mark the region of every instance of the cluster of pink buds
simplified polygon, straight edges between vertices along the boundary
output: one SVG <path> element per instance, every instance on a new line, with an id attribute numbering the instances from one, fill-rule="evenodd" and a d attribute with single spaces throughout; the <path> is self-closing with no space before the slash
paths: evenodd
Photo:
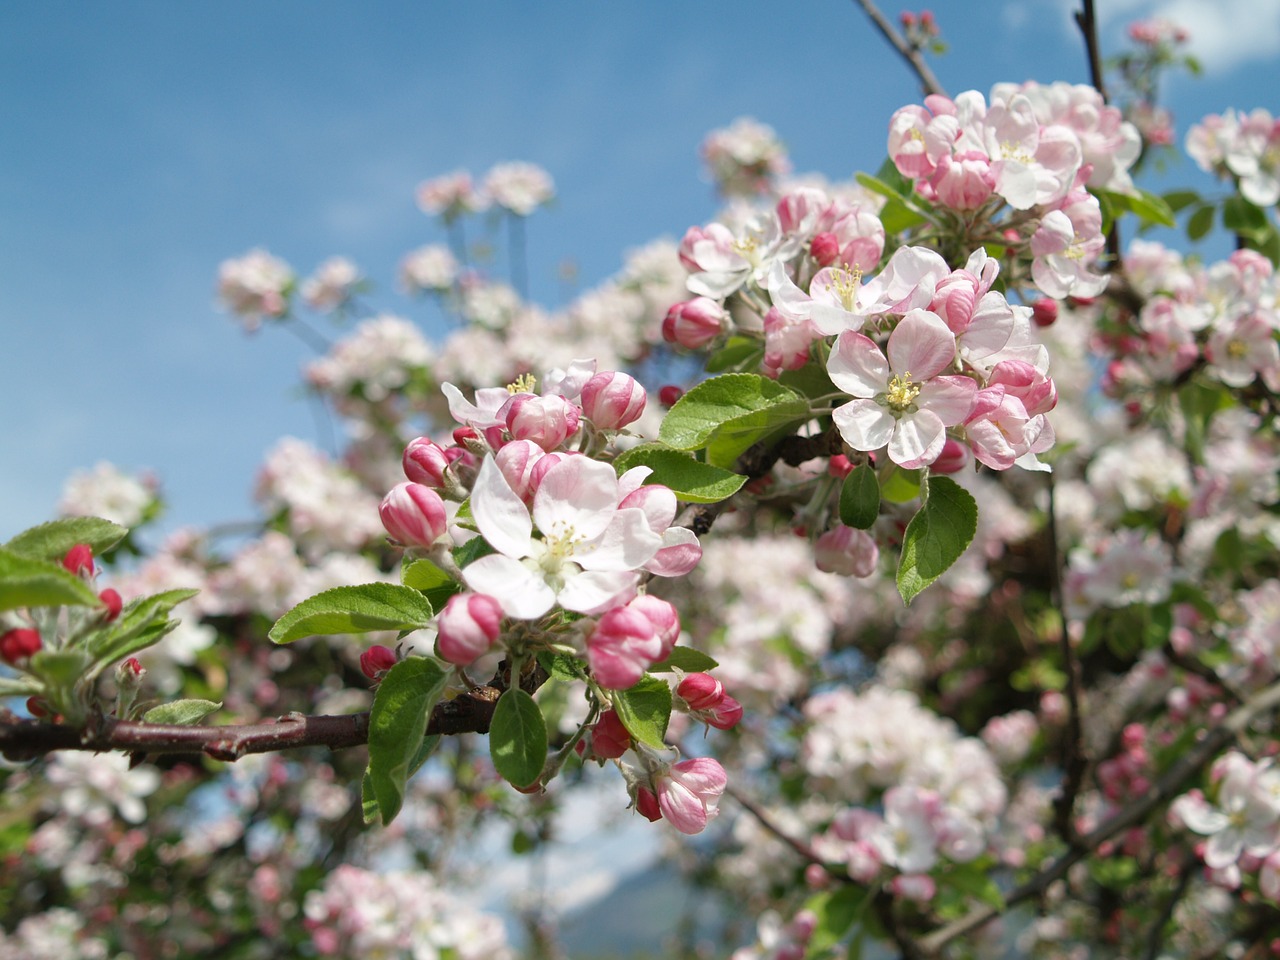
<path id="1" fill-rule="evenodd" d="M 97 571 L 91 547 L 86 544 L 77 544 L 69 549 L 62 561 L 62 565 L 65 569 L 87 581 L 91 582 L 96 579 Z M 97 595 L 104 608 L 102 616 L 104 621 L 111 622 L 118 618 L 123 608 L 123 600 L 119 592 L 112 588 L 106 588 Z"/>
<path id="2" fill-rule="evenodd" d="M 706 673 L 695 673 L 684 676 L 677 685 L 676 695 L 684 702 L 692 716 L 713 727 L 723 730 L 731 729 L 739 723 L 743 715 L 743 708 L 737 700 L 726 694 L 720 681 Z"/>

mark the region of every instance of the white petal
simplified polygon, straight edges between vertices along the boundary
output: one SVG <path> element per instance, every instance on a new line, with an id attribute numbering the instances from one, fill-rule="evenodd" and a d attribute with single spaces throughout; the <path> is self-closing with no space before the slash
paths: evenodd
<path id="1" fill-rule="evenodd" d="M 838 428 L 843 439 L 854 449 L 862 451 L 872 451 L 880 449 L 888 443 L 897 421 L 882 407 L 873 400 L 856 399 L 833 410 L 832 417 Z"/>
<path id="2" fill-rule="evenodd" d="M 589 540 L 598 536 L 610 523 L 618 505 L 618 483 L 616 473 L 611 465 L 583 456 L 571 456 L 552 466 L 540 481 L 533 505 L 533 518 L 542 534 L 547 537 L 571 536 L 576 540 Z"/>
<path id="3" fill-rule="evenodd" d="M 561 606 L 572 611 L 588 614 L 600 612 L 629 599 L 626 595 L 633 592 L 638 581 L 638 574 L 633 571 L 585 571 L 567 579 L 557 598 Z"/>
<path id="4" fill-rule="evenodd" d="M 920 410 L 914 414 L 903 416 L 897 423 L 897 427 L 888 445 L 888 452 L 891 460 L 904 468 L 913 469 L 933 462 L 939 455 L 945 442 L 945 428 L 941 420 L 929 410 Z"/>
<path id="5" fill-rule="evenodd" d="M 481 534 L 499 553 L 518 559 L 529 555 L 531 547 L 532 522 L 527 508 L 508 483 L 493 458 L 486 457 L 478 473 L 471 495 L 471 510 Z"/>
<path id="6" fill-rule="evenodd" d="M 609 524 L 597 539 L 574 546 L 570 559 L 585 569 L 614 571 L 637 569 L 649 561 L 662 545 L 662 537 L 654 532 L 644 511 L 636 508 L 618 510 Z"/>
<path id="7" fill-rule="evenodd" d="M 469 587 L 476 592 L 490 595 L 497 599 L 506 615 L 520 619 L 536 619 L 549 611 L 555 603 L 555 592 L 538 574 L 518 561 L 499 553 L 477 559 L 463 570 L 463 577 Z"/>

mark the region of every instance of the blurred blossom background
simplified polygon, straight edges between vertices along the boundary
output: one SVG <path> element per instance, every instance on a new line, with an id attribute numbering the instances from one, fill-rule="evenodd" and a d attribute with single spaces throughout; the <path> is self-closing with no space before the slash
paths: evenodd
<path id="1" fill-rule="evenodd" d="M 0 539 L 52 515 L 66 477 L 108 459 L 130 472 L 154 471 L 168 506 L 162 528 L 246 517 L 258 465 L 280 436 L 292 435 L 326 446 L 324 419 L 299 387 L 300 368 L 316 354 L 301 340 L 273 327 L 250 336 L 214 302 L 220 262 L 259 247 L 288 262 L 301 280 L 334 254 L 350 258 L 372 286 L 353 321 L 381 311 L 405 317 L 436 339 L 446 328 L 427 301 L 407 298 L 396 275 L 405 254 L 445 234 L 414 202 L 420 182 L 462 168 L 478 178 L 500 161 L 536 162 L 555 179 L 557 198 L 525 225 L 529 298 L 551 308 L 619 270 L 625 251 L 711 218 L 718 203 L 697 151 L 707 132 L 748 115 L 775 128 L 796 168 L 842 179 L 883 162 L 888 115 L 920 96 L 913 80 L 851 0 L 801 0 L 789 5 L 719 0 L 670 7 L 575 0 L 539 6 L 490 0 L 465 5 L 386 2 L 375 7 L 333 0 L 175 4 L 152 0 L 96 5 L 54 1 L 0 6 L 0 328 L 5 332 L 0 400 Z M 1206 112 L 1262 106 L 1280 81 L 1280 0 L 1101 2 L 1104 49 L 1119 51 L 1127 22 L 1164 15 L 1186 27 L 1206 75 L 1172 77 L 1162 96 L 1175 108 L 1176 141 Z M 1088 81 L 1070 0 L 1022 0 L 983 7 L 944 0 L 933 7 L 949 50 L 934 66 L 949 93 L 1025 79 Z M 1183 159 L 1167 175 L 1202 190 L 1212 182 Z M 505 280 L 509 266 L 500 245 L 487 268 Z"/>

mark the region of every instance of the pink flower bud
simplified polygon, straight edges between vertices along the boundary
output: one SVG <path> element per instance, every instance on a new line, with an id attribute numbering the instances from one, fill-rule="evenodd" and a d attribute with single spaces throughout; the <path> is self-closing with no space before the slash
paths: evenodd
<path id="1" fill-rule="evenodd" d="M 512 438 L 516 440 L 530 440 L 546 451 L 554 450 L 562 445 L 566 439 L 578 430 L 580 419 L 580 412 L 577 406 L 563 397 L 553 394 L 544 396 L 523 393 L 513 395 L 497 413 L 498 418 L 503 420 Z"/>
<path id="2" fill-rule="evenodd" d="M 40 650 L 42 646 L 41 636 L 37 630 L 29 628 L 14 628 L 0 635 L 0 659 L 11 665 L 16 665 L 20 660 L 24 660 Z"/>
<path id="3" fill-rule="evenodd" d="M 673 605 L 668 602 L 650 594 L 643 594 L 629 601 L 628 608 L 642 613 L 652 624 L 659 638 L 662 649 L 660 659 L 665 659 L 678 641 L 681 629 L 678 613 Z"/>
<path id="4" fill-rule="evenodd" d="M 374 645 L 360 655 L 360 666 L 363 673 L 371 680 L 378 680 L 398 662 L 394 651 L 384 645 Z"/>
<path id="5" fill-rule="evenodd" d="M 438 493 L 430 487 L 418 483 L 407 482 L 396 485 L 386 496 L 380 506 L 380 515 L 384 526 L 391 538 L 401 545 L 429 548 L 446 532 L 448 522 L 444 502 Z"/>
<path id="6" fill-rule="evenodd" d="M 725 695 L 723 687 L 719 680 L 706 673 L 687 674 L 677 686 L 677 694 L 694 710 L 708 709 L 718 705 Z"/>
<path id="7" fill-rule="evenodd" d="M 865 531 L 840 524 L 819 537 L 814 547 L 815 561 L 819 570 L 846 576 L 869 577 L 875 572 L 879 559 L 879 551 L 874 539 Z"/>
<path id="8" fill-rule="evenodd" d="M 655 822 L 663 817 L 659 806 L 657 796 L 651 791 L 643 787 L 637 789 L 635 808 L 639 813 L 651 822 Z"/>
<path id="9" fill-rule="evenodd" d="M 123 599 L 116 589 L 108 588 L 100 592 L 99 599 L 105 607 L 104 621 L 109 623 L 115 621 L 119 616 L 123 608 Z"/>
<path id="10" fill-rule="evenodd" d="M 1020 400 L 1029 416 L 1047 413 L 1055 407 L 1057 402 L 1056 386 L 1051 378 L 1042 373 L 1032 364 L 1019 360 L 1006 360 L 996 364 L 989 377 L 989 386 L 1002 385 L 1007 393 Z"/>
<path id="11" fill-rule="evenodd" d="M 614 710 L 610 710 L 603 713 L 591 731 L 591 748 L 593 756 L 600 759 L 616 759 L 622 756 L 631 745 L 631 736 Z"/>
<path id="12" fill-rule="evenodd" d="M 146 672 L 139 660 L 135 657 L 130 657 L 121 664 L 121 670 L 126 671 L 136 677 L 140 677 Z"/>
<path id="13" fill-rule="evenodd" d="M 936 883 L 928 874 L 915 874 L 913 875 L 900 875 L 894 878 L 891 884 L 893 892 L 896 896 L 922 904 L 930 903 L 936 894 Z"/>
<path id="14" fill-rule="evenodd" d="M 657 782 L 658 805 L 663 817 L 681 832 L 690 835 L 700 833 L 718 813 L 718 802 L 727 784 L 726 772 L 717 761 L 709 758 L 695 758 L 674 763 Z"/>
<path id="15" fill-rule="evenodd" d="M 583 411 L 596 427 L 608 430 L 619 430 L 637 420 L 645 409 L 647 398 L 644 388 L 632 377 L 624 373 L 610 371 L 597 373 L 582 386 L 581 397 Z"/>
<path id="16" fill-rule="evenodd" d="M 438 489 L 444 486 L 444 474 L 451 461 L 444 449 L 429 438 L 420 437 L 410 441 L 403 452 L 402 463 L 404 472 L 409 481 Z"/>
<path id="17" fill-rule="evenodd" d="M 687 349 L 696 350 L 709 343 L 721 333 L 726 314 L 724 309 L 719 303 L 706 297 L 698 297 L 691 300 L 675 304 L 669 310 L 661 327 L 664 339 Z"/>
<path id="18" fill-rule="evenodd" d="M 828 471 L 829 475 L 838 479 L 843 480 L 855 469 L 854 465 L 847 457 L 842 454 L 836 454 L 831 457 L 828 464 Z"/>
<path id="19" fill-rule="evenodd" d="M 69 549 L 62 561 L 63 567 L 72 573 L 79 576 L 90 577 L 94 575 L 94 559 L 91 547 L 86 544 L 78 544 Z"/>
<path id="20" fill-rule="evenodd" d="M 970 462 L 970 452 L 968 447 L 953 438 L 948 437 L 938 458 L 928 467 L 932 473 L 949 474 L 957 473 L 964 469 Z"/>
<path id="21" fill-rule="evenodd" d="M 708 725 L 721 730 L 729 730 L 736 726 L 742 719 L 744 712 L 742 705 L 734 698 L 726 694 L 716 706 L 706 711 L 702 712 L 701 717 Z"/>
<path id="22" fill-rule="evenodd" d="M 1056 322 L 1059 312 L 1059 306 L 1056 300 L 1042 297 L 1032 303 L 1032 318 L 1035 324 L 1040 327 L 1047 327 Z"/>
<path id="23" fill-rule="evenodd" d="M 662 658 L 662 643 L 653 624 L 645 614 L 629 607 L 614 607 L 602 616 L 587 641 L 587 659 L 592 673 L 598 683 L 606 689 L 626 689 L 637 683 L 648 667 Z"/>
<path id="24" fill-rule="evenodd" d="M 663 385 L 659 390 L 659 400 L 660 404 L 666 407 L 671 407 L 683 396 L 684 390 L 678 386 L 673 384 Z"/>
<path id="25" fill-rule="evenodd" d="M 814 236 L 810 244 L 810 253 L 820 266 L 825 267 L 834 263 L 840 253 L 840 244 L 839 239 L 833 232 L 823 232 Z"/>
<path id="26" fill-rule="evenodd" d="M 465 593 L 452 596 L 437 619 L 438 639 L 437 643 L 440 655 L 445 661 L 466 667 L 491 649 L 501 635 L 502 607 L 496 599 L 485 594 Z"/>
<path id="27" fill-rule="evenodd" d="M 536 466 L 540 460 L 552 455 L 547 453 L 531 440 L 516 440 L 503 446 L 494 456 L 495 462 L 510 487 L 527 505 L 531 504 L 536 491 L 539 475 L 536 471 Z M 557 462 L 561 457 L 557 456 L 552 462 Z"/>

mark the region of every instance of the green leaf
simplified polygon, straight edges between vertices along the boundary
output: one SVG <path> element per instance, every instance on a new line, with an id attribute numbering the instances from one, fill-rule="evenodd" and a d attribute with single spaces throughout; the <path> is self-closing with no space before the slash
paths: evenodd
<path id="1" fill-rule="evenodd" d="M 408 587 L 383 583 L 333 588 L 301 602 L 279 619 L 267 634 L 274 643 L 288 643 L 312 635 L 356 634 L 384 630 L 413 630 L 429 625 L 433 616 L 433 606 L 420 592 Z"/>
<path id="2" fill-rule="evenodd" d="M 122 540 L 128 533 L 128 529 L 111 521 L 95 517 L 74 517 L 51 521 L 23 531 L 4 544 L 4 548 L 23 555 L 56 562 L 61 560 L 72 547 L 78 544 L 87 544 L 96 556 L 105 553 Z"/>
<path id="3" fill-rule="evenodd" d="M 461 570 L 471 563 L 480 558 L 495 553 L 496 549 L 480 536 L 476 536 L 465 543 L 453 549 L 452 554 L 456 563 Z"/>
<path id="4" fill-rule="evenodd" d="M 376 691 L 369 721 L 369 764 L 367 773 L 372 797 L 376 804 L 384 826 L 392 822 L 402 805 L 407 782 L 423 748 L 424 736 L 432 712 L 445 691 L 448 674 L 439 662 L 429 658 L 411 657 L 397 663 L 384 677 Z"/>
<path id="5" fill-rule="evenodd" d="M 897 576 L 898 589 L 905 603 L 909 604 L 919 593 L 933 582 L 955 562 L 971 542 L 976 531 L 977 507 L 973 497 L 954 481 L 945 476 L 928 477 L 928 494 L 924 504 L 910 522 L 905 532 L 902 553 Z"/>
<path id="6" fill-rule="evenodd" d="M 1266 229 L 1246 238 L 1248 248 L 1258 251 L 1267 257 L 1274 266 L 1280 265 L 1280 234 L 1275 227 L 1269 225 Z"/>
<path id="7" fill-rule="evenodd" d="M 676 450 L 689 451 L 712 447 L 707 460 L 717 466 L 729 467 L 751 445 L 782 426 L 809 417 L 809 403 L 788 388 L 760 375 L 740 373 L 723 375 L 703 382 L 684 394 L 666 415 L 659 431 L 659 440 Z"/>
<path id="8" fill-rule="evenodd" d="M 723 500 L 737 492 L 746 481 L 746 477 L 718 467 L 692 459 L 689 455 L 658 444 L 645 444 L 625 452 L 615 460 L 615 467 L 620 474 L 633 467 L 644 466 L 651 468 L 654 472 L 645 480 L 645 484 L 660 484 L 670 488 L 679 500 L 695 503 L 711 503 Z"/>
<path id="9" fill-rule="evenodd" d="M 1223 205 L 1223 226 L 1232 232 L 1247 237 L 1253 237 L 1265 231 L 1268 226 L 1266 215 L 1263 210 L 1238 195 L 1227 198 Z"/>
<path id="10" fill-rule="evenodd" d="M 866 463 L 857 467 L 847 475 L 842 485 L 839 502 L 839 514 L 841 522 L 847 526 L 865 530 L 872 527 L 879 515 L 881 499 L 879 485 L 874 469 Z"/>
<path id="11" fill-rule="evenodd" d="M 41 690 L 41 685 L 36 679 L 23 676 L 17 677 L 0 677 L 0 698 L 37 695 Z"/>
<path id="12" fill-rule="evenodd" d="M 380 809 L 377 800 L 373 793 L 372 780 L 367 769 L 362 779 L 362 810 L 364 823 L 369 824 L 380 817 Z M 407 775 L 406 782 L 419 770 L 442 740 L 441 735 L 431 735 L 425 737 L 422 741 L 418 751 L 410 762 Z"/>
<path id="13" fill-rule="evenodd" d="M 892 503 L 908 503 L 920 496 L 920 472 L 916 470 L 906 470 L 899 468 L 892 468 L 880 489 L 881 498 Z"/>
<path id="14" fill-rule="evenodd" d="M 541 776 L 548 752 L 547 729 L 540 709 L 530 694 L 517 687 L 511 687 L 502 694 L 495 708 L 490 729 L 490 754 L 497 772 L 515 787 L 522 788 L 533 786 Z"/>
<path id="15" fill-rule="evenodd" d="M 1193 204 L 1201 202 L 1199 194 L 1192 190 L 1175 190 L 1163 194 L 1163 199 L 1170 209 L 1176 213 Z"/>
<path id="16" fill-rule="evenodd" d="M 147 723 L 163 724 L 194 725 L 222 707 L 222 703 L 199 699 L 186 699 L 160 705 L 149 710 L 143 716 L 143 721 Z"/>
<path id="17" fill-rule="evenodd" d="M 6 548 L 0 548 L 0 610 L 46 606 L 97 606 L 100 602 L 96 594 L 86 582 L 54 562 L 14 552 Z"/>
<path id="18" fill-rule="evenodd" d="M 417 590 L 424 594 L 434 610 L 441 610 L 451 596 L 462 591 L 462 585 L 434 563 L 426 559 L 418 559 L 403 564 L 401 572 L 401 580 L 404 586 Z"/>
<path id="19" fill-rule="evenodd" d="M 940 884 L 976 899 L 999 911 L 1003 911 L 1006 905 L 1003 895 L 991 875 L 990 866 L 970 863 L 956 866 L 939 877 Z"/>
<path id="20" fill-rule="evenodd" d="M 893 198 L 887 201 L 878 213 L 880 219 L 886 233 L 891 235 L 897 234 L 926 222 L 926 218 L 908 207 L 901 199 Z"/>
<path id="21" fill-rule="evenodd" d="M 100 666 L 109 665 L 155 643 L 177 625 L 177 621 L 169 623 L 168 614 L 178 604 L 198 594 L 196 589 L 175 589 L 132 601 L 125 606 L 119 618 L 107 628 L 91 635 L 85 641 L 85 649 Z"/>
<path id="22" fill-rule="evenodd" d="M 707 359 L 705 368 L 708 373 L 717 373 L 741 367 L 756 366 L 763 355 L 764 347 L 759 339 L 737 336 L 730 338 L 726 344 Z"/>
<path id="23" fill-rule="evenodd" d="M 665 680 L 645 675 L 630 689 L 612 692 L 613 706 L 620 719 L 633 738 L 657 749 L 665 749 L 664 739 L 672 708 L 672 696 L 670 688 Z"/>
<path id="24" fill-rule="evenodd" d="M 1213 229 L 1215 219 L 1216 209 L 1212 204 L 1206 204 L 1196 209 L 1189 218 L 1186 227 L 1187 237 L 1194 241 L 1200 240 Z"/>
<path id="25" fill-rule="evenodd" d="M 871 175 L 864 172 L 858 172 L 855 177 L 858 184 L 871 191 L 892 200 L 899 199 L 907 195 L 906 191 L 900 190 L 880 177 Z"/>
<path id="26" fill-rule="evenodd" d="M 1152 193 L 1139 189 L 1134 194 L 1103 190 L 1096 191 L 1099 200 L 1106 202 L 1112 211 L 1133 213 L 1145 223 L 1175 228 L 1176 222 L 1173 210 L 1164 198 Z"/>
<path id="27" fill-rule="evenodd" d="M 838 944 L 852 929 L 866 910 L 872 896 L 871 892 L 857 886 L 845 884 L 834 890 L 817 894 L 805 904 L 806 909 L 813 911 L 817 918 L 817 923 L 807 949 L 806 956 L 818 956 Z"/>
<path id="28" fill-rule="evenodd" d="M 677 646 L 666 659 L 649 667 L 649 672 L 669 672 L 678 670 L 689 673 L 707 672 L 719 666 L 718 662 L 706 654 L 693 648 Z"/>
<path id="29" fill-rule="evenodd" d="M 51 650 L 45 649 L 37 652 L 30 657 L 28 664 L 29 672 L 44 681 L 47 686 L 55 688 L 69 689 L 86 673 L 90 665 L 90 660 L 84 651 L 75 649 Z"/>

